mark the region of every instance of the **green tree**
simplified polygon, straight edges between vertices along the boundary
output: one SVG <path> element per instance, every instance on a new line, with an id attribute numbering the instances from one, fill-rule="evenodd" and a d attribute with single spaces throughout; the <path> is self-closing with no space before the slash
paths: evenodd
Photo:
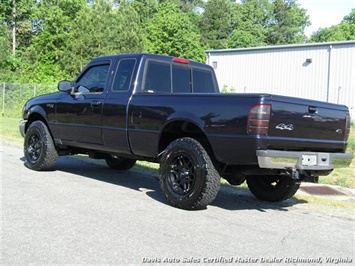
<path id="1" fill-rule="evenodd" d="M 351 13 L 349 15 L 345 16 L 341 23 L 340 24 L 325 28 L 321 28 L 311 36 L 310 41 L 311 42 L 321 42 L 338 41 L 355 40 L 355 9 L 352 9 Z"/>
<path id="2" fill-rule="evenodd" d="M 10 48 L 11 46 L 10 36 L 7 28 L 5 24 L 0 24 L 0 70 L 1 68 L 0 75 L 0 81 L 8 81 L 12 78 L 9 76 L 11 75 L 11 71 L 13 67 L 13 64 L 12 59 L 13 59 Z"/>
<path id="3" fill-rule="evenodd" d="M 158 5 L 156 0 L 135 0 L 132 2 L 132 6 L 139 16 L 140 20 L 141 23 L 144 24 L 150 19 L 154 16 L 153 15 L 157 12 L 157 5 Z"/>
<path id="4" fill-rule="evenodd" d="M 196 12 L 197 12 L 204 7 L 204 1 L 202 0 L 175 0 L 180 10 L 185 13 Z"/>
<path id="5" fill-rule="evenodd" d="M 109 40 L 113 46 L 110 52 L 121 53 L 141 52 L 144 48 L 143 36 L 143 32 L 140 23 L 140 17 L 136 11 L 133 7 L 129 2 L 122 3 L 121 0 L 121 4 L 116 13 L 115 20 L 117 24 L 117 28 L 116 30 L 118 34 L 118 39 Z"/>
<path id="6" fill-rule="evenodd" d="M 355 8 L 353 8 L 350 13 L 350 14 L 344 17 L 343 21 L 350 24 L 355 24 Z"/>
<path id="7" fill-rule="evenodd" d="M 65 52 L 63 54 L 63 60 L 61 60 L 61 64 L 63 69 L 69 74 L 69 78 L 73 78 L 84 66 L 93 56 L 97 56 L 98 54 L 96 51 L 98 44 L 97 30 L 102 28 L 95 23 L 99 23 L 97 19 L 92 5 L 84 5 L 81 9 L 77 14 L 76 18 L 73 20 L 73 24 L 70 30 L 67 44 Z"/>
<path id="8" fill-rule="evenodd" d="M 266 38 L 271 19 L 272 11 L 273 11 L 272 4 L 267 0 L 245 0 L 240 3 L 242 4 L 235 3 L 234 24 L 234 29 L 228 41 L 228 48 L 250 47 L 259 46 L 265 45 Z"/>
<path id="9" fill-rule="evenodd" d="M 195 27 L 194 31 L 200 33 L 200 26 L 201 12 L 204 10 L 205 2 L 204 0 L 174 0 L 180 10 L 188 15 L 190 21 Z"/>
<path id="10" fill-rule="evenodd" d="M 6 81 L 15 81 L 17 78 L 16 72 L 21 66 L 21 58 L 24 51 L 30 46 L 32 37 L 32 26 L 30 17 L 33 5 L 33 1 L 19 0 L 2 0 L 0 3 L 0 24 L 1 22 L 0 31 L 0 60 L 2 61 L 0 64 L 1 68 L 0 79 Z"/>
<path id="11" fill-rule="evenodd" d="M 271 25 L 268 30 L 267 42 L 269 45 L 282 44 L 304 43 L 307 38 L 304 33 L 305 27 L 310 25 L 309 17 L 306 10 L 298 5 L 296 0 L 274 0 L 273 3 L 274 8 Z"/>
<path id="12" fill-rule="evenodd" d="M 250 31 L 246 30 L 234 30 L 230 36 L 229 40 L 228 41 L 228 48 L 241 48 L 252 47 L 261 46 L 264 44 L 263 43 L 262 39 L 260 39 Z"/>
<path id="13" fill-rule="evenodd" d="M 267 30 L 272 22 L 273 10 L 274 10 L 272 2 L 268 0 L 242 0 L 240 5 L 237 4 L 238 8 L 238 16 L 240 16 L 240 21 L 243 22 L 248 22 L 251 24 L 255 25 L 259 25 L 263 28 Z"/>
<path id="14" fill-rule="evenodd" d="M 11 33 L 11 50 L 13 55 L 15 56 L 18 49 L 24 49 L 28 43 L 28 39 L 31 35 L 31 31 L 32 29 L 30 21 L 30 16 L 34 5 L 33 1 L 21 0 L 2 0 L 0 4 L 0 21 L 3 22 Z"/>
<path id="15" fill-rule="evenodd" d="M 140 24 L 140 18 L 131 3 L 123 1 L 118 5 L 113 5 L 107 1 L 99 0 L 83 7 L 77 15 L 75 19 L 71 30 L 67 49 L 62 64 L 62 68 L 66 70 L 72 78 L 84 67 L 86 63 L 94 57 L 101 55 L 119 53 L 139 52 L 144 49 L 143 36 Z"/>
<path id="16" fill-rule="evenodd" d="M 67 45 L 69 36 L 70 29 L 78 11 L 85 5 L 86 5 L 85 0 L 48 0 L 44 1 L 36 1 L 35 7 L 31 16 L 33 28 L 33 35 L 31 44 L 21 58 L 23 59 L 21 78 L 26 82 L 53 83 L 67 74 L 65 72 L 61 67 L 60 63 Z"/>
<path id="17" fill-rule="evenodd" d="M 227 48 L 228 39 L 234 27 L 234 6 L 230 0 L 210 0 L 206 3 L 204 11 L 202 15 L 200 26 L 202 36 L 201 41 L 202 45 L 208 49 L 214 49 Z"/>
<path id="18" fill-rule="evenodd" d="M 181 11 L 176 5 L 169 1 L 158 4 L 158 11 L 150 21 L 146 28 L 145 43 L 145 48 L 147 52 L 170 55 L 192 59 L 198 61 L 205 62 L 205 53 L 199 42 L 199 34 L 195 32 L 195 28 L 189 19 L 189 16 Z"/>

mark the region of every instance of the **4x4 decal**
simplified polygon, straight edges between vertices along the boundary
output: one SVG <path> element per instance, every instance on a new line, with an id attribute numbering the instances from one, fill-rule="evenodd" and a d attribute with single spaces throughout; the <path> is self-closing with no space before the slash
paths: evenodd
<path id="1" fill-rule="evenodd" d="M 293 124 L 286 124 L 282 123 L 278 125 L 277 124 L 276 129 L 283 130 L 287 130 L 292 131 L 294 127 L 293 128 Z"/>

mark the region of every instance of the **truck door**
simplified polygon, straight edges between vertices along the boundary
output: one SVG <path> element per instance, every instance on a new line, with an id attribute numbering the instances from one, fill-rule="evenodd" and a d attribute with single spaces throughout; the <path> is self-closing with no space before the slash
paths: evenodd
<path id="1" fill-rule="evenodd" d="M 96 62 L 88 66 L 84 72 L 78 78 L 74 84 L 74 88 L 72 93 L 65 93 L 57 103 L 56 122 L 57 132 L 56 136 L 63 141 L 69 141 L 103 145 L 102 132 L 102 112 L 105 93 L 105 89 L 108 85 L 108 81 L 110 62 L 106 60 L 101 62 Z"/>
<path id="2" fill-rule="evenodd" d="M 133 58 L 122 58 L 118 63 L 114 78 L 113 84 L 106 96 L 103 111 L 103 136 L 106 150 L 119 153 L 130 153 L 128 138 L 127 123 L 127 117 L 128 103 L 134 88 L 134 78 L 138 69 L 137 59 Z"/>

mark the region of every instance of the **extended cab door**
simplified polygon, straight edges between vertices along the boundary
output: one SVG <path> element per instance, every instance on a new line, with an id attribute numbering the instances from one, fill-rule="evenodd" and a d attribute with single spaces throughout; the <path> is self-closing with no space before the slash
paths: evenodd
<path id="1" fill-rule="evenodd" d="M 128 104 L 134 89 L 134 78 L 138 70 L 138 58 L 135 58 L 132 54 L 132 57 L 126 57 L 122 58 L 118 61 L 117 68 L 114 72 L 114 79 L 105 99 L 103 110 L 103 136 L 105 148 L 107 151 L 121 153 L 131 153 L 128 138 L 127 122 L 128 116 L 127 117 Z"/>
<path id="2" fill-rule="evenodd" d="M 74 83 L 73 91 L 70 93 L 64 93 L 57 103 L 56 122 L 57 120 L 56 129 L 57 127 L 56 140 L 58 137 L 61 141 L 70 142 L 76 142 L 103 145 L 102 132 L 102 116 L 103 104 L 105 96 L 105 92 L 109 82 L 109 77 L 110 61 L 105 60 L 103 61 L 96 61 L 88 65 Z"/>

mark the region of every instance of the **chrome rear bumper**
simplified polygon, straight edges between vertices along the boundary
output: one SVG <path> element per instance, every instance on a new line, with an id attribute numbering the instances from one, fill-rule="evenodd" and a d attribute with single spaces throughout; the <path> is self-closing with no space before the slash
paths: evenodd
<path id="1" fill-rule="evenodd" d="M 260 168 L 277 169 L 286 169 L 309 170 L 330 170 L 335 168 L 348 167 L 353 159 L 353 154 L 347 153 L 334 153 L 312 152 L 279 151 L 277 150 L 258 150 L 256 153 L 258 160 L 259 166 Z"/>

